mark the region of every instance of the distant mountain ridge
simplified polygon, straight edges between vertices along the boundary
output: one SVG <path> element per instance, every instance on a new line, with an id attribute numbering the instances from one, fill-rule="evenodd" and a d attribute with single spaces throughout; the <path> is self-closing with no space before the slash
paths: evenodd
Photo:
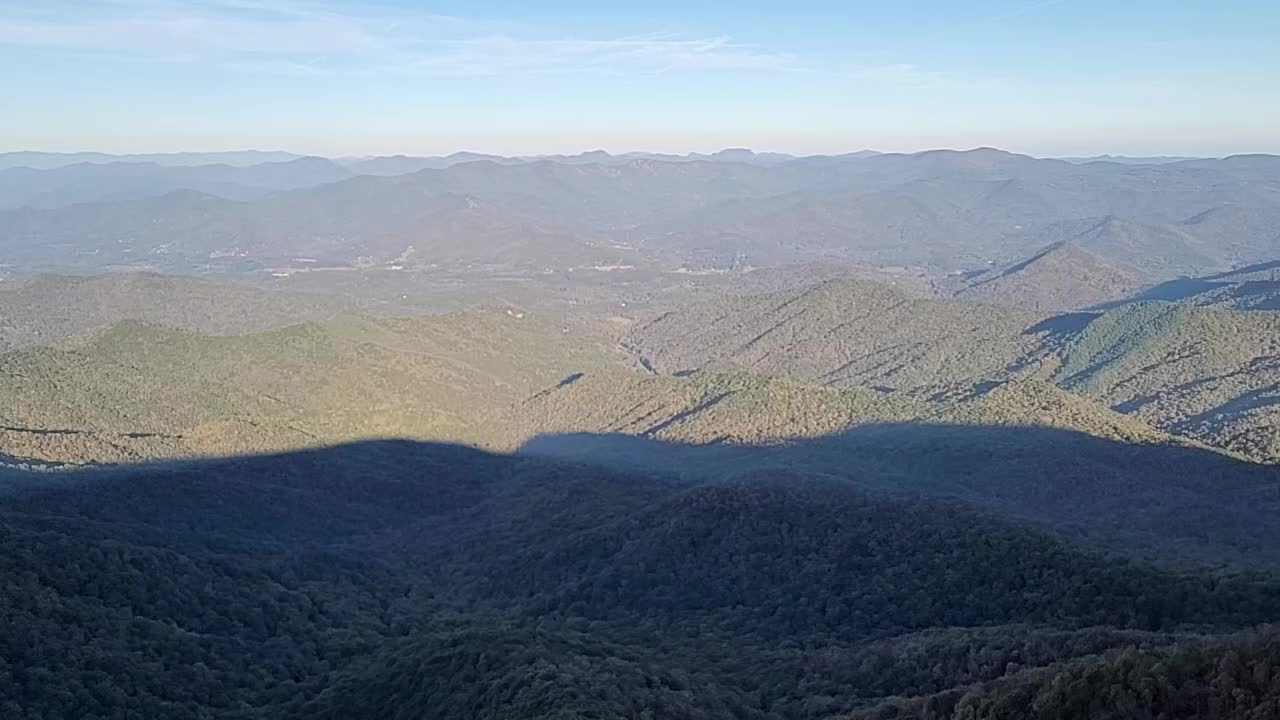
<path id="1" fill-rule="evenodd" d="M 127 182 L 112 176 L 116 165 L 81 165 L 46 171 L 12 170 L 9 206 L 96 199 L 102 202 L 51 209 L 0 211 L 0 238 L 11 250 L 10 264 L 23 271 L 94 271 L 106 266 L 155 267 L 184 272 L 208 266 L 210 257 L 242 259 L 214 264 L 225 273 L 267 269 L 292 256 L 319 257 L 342 267 L 393 262 L 410 247 L 432 246 L 436 264 L 567 271 L 573 254 L 591 257 L 585 266 L 635 266 L 702 271 L 832 261 L 915 269 L 935 277 L 1012 265 L 1066 239 L 1147 285 L 1265 262 L 1279 256 L 1280 162 L 1269 156 L 1242 156 L 1151 165 L 1081 164 L 980 149 L 789 158 L 740 150 L 675 158 L 641 154 L 513 159 L 463 154 L 442 159 L 387 158 L 336 162 L 303 158 L 280 166 L 155 168 Z M 40 185 L 41 172 L 68 175 L 67 184 Z M 193 208 L 192 190 L 221 197 Z M 1085 289 L 1091 301 L 1115 277 Z M 360 175 L 352 163 L 367 162 L 375 175 Z"/>
<path id="2" fill-rule="evenodd" d="M 1165 164 L 1190 160 L 1206 159 L 1201 157 L 1191 156 L 1130 156 L 1103 154 L 1084 157 L 1064 157 L 1059 159 L 1075 163 L 1106 162 L 1135 165 L 1152 164 Z"/>
<path id="3" fill-rule="evenodd" d="M 115 154 L 87 152 L 59 153 L 30 151 L 8 152 L 0 153 L 0 169 L 23 167 L 35 169 L 50 169 L 82 163 L 153 163 L 158 165 L 174 167 L 215 164 L 224 164 L 241 167 L 270 162 L 288 162 L 305 156 L 282 151 L 244 150 L 246 151 Z"/>
<path id="4" fill-rule="evenodd" d="M 28 207 L 53 209 L 81 203 L 123 201 L 159 196 L 180 190 L 207 193 L 230 199 L 253 199 L 272 191 L 305 188 L 334 182 L 351 177 L 351 173 L 329 160 L 312 156 L 277 162 L 269 162 L 240 166 L 223 163 L 214 165 L 165 165 L 154 162 L 132 162 L 78 163 L 50 169 L 13 168 L 0 170 L 0 210 Z"/>

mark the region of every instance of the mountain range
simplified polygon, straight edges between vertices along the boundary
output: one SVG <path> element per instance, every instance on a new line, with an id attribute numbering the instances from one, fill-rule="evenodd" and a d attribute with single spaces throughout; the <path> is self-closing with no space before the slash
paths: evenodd
<path id="1" fill-rule="evenodd" d="M 1171 436 L 1261 461 L 1280 457 L 1274 412 L 1280 319 L 1270 311 L 1143 299 L 1089 312 L 1045 312 L 925 295 L 870 278 L 846 277 L 761 293 L 725 294 L 667 309 L 595 304 L 493 305 L 435 315 L 396 318 L 396 306 L 362 306 L 330 296 L 264 290 L 163 276 L 118 274 L 94 278 L 46 277 L 0 283 L 0 308 L 7 308 L 1 338 L 12 350 L 0 356 L 11 401 L 4 422 L 11 429 L 74 430 L 79 434 L 29 433 L 0 452 L 40 461 L 91 462 L 104 460 L 87 451 L 60 458 L 40 445 L 103 433 L 141 438 L 205 438 L 126 456 L 245 451 L 253 447 L 219 440 L 219 423 L 257 423 L 264 447 L 293 447 L 309 438 L 336 441 L 359 438 L 361 432 L 474 442 L 509 450 L 535 431 L 670 432 L 700 418 L 707 427 L 681 441 L 756 443 L 833 433 L 864 422 L 921 420 L 1063 426 L 1126 441 L 1167 441 Z M 559 381 L 611 368 L 628 374 L 606 382 L 636 388 L 628 378 L 649 382 L 622 413 L 615 403 L 592 400 L 548 411 L 558 424 L 516 405 Z M 745 396 L 696 391 L 697 400 L 676 401 L 703 375 L 752 384 L 755 377 L 797 383 L 794 390 L 757 398 L 765 413 L 729 410 Z"/>
<path id="2" fill-rule="evenodd" d="M 11 271 L 93 271 L 109 267 L 233 273 L 306 270 L 297 258 L 347 270 L 487 267 L 529 273 L 599 267 L 722 273 L 808 262 L 842 262 L 925 275 L 947 292 L 1004 303 L 1035 302 L 1048 309 L 1071 309 L 1114 300 L 1182 276 L 1207 276 L 1273 260 L 1280 244 L 1280 160 L 1270 155 L 1181 160 L 1161 163 L 1069 162 L 982 149 L 791 158 L 740 151 L 677 157 L 591 153 L 573 157 L 512 158 L 460 155 L 429 162 L 405 158 L 331 161 L 314 157 L 251 165 L 72 164 L 55 169 L 0 169 L 0 238 L 10 250 L 5 261 Z M 1007 273 L 1052 260 L 1055 287 L 1033 293 L 1037 280 L 992 282 L 992 273 Z"/>
<path id="3" fill-rule="evenodd" d="M 296 154 L 280 151 L 246 150 L 248 151 L 117 154 L 93 152 L 72 152 L 68 153 L 21 151 L 0 153 L 0 169 L 23 168 L 42 170 L 86 163 L 151 163 L 162 166 L 177 167 L 221 164 L 241 167 L 267 163 L 289 162 L 304 157 Z"/>
<path id="4" fill-rule="evenodd" d="M 82 203 L 123 201 L 160 196 L 180 190 L 209 194 L 231 199 L 245 200 L 260 197 L 273 191 L 303 188 L 335 182 L 351 177 L 353 173 L 324 158 L 299 158 L 294 160 L 239 166 L 229 164 L 168 166 L 155 163 L 81 163 L 50 169 L 11 168 L 0 170 L 0 211 L 24 208 L 54 209 Z"/>
<path id="5" fill-rule="evenodd" d="M 322 159 L 267 153 L 135 157 L 0 155 L 0 414 L 0 717 L 225 720 L 388 718 L 813 720 L 1095 718 L 1268 718 L 1280 715 L 1280 215 L 1280 159 L 1273 157 L 1042 159 L 985 149 L 799 157 L 735 150 L 706 155 L 450 156 Z"/>

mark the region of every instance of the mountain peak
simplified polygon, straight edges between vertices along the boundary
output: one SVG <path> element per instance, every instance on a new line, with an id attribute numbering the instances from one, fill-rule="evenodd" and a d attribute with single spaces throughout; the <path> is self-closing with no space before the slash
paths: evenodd
<path id="1" fill-rule="evenodd" d="M 1086 307 L 1131 294 L 1142 285 L 1136 276 L 1112 264 L 1073 241 L 1064 239 L 1051 243 L 1027 258 L 1005 266 L 989 270 L 969 279 L 967 286 L 955 293 L 958 298 L 1013 304 L 1046 310 Z"/>

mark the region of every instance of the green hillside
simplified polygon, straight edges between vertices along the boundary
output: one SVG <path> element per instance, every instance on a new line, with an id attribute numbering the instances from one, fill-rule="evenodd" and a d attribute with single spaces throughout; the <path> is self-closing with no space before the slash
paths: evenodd
<path id="1" fill-rule="evenodd" d="M 634 328 L 623 343 L 644 364 L 657 372 L 670 373 L 695 369 L 740 369 L 763 373 L 787 375 L 803 381 L 838 386 L 863 386 L 926 393 L 958 384 L 1011 377 L 1026 370 L 1037 356 L 1041 338 L 1025 331 L 1043 317 L 1037 313 L 975 303 L 920 299 L 881 284 L 851 279 L 837 279 L 809 287 L 743 297 L 730 296 L 671 312 Z"/>
<path id="2" fill-rule="evenodd" d="M 1280 368 L 1280 314 L 1148 301 L 1123 304 L 1101 313 L 1078 312 L 1040 317 L 1026 311 L 950 300 L 921 300 L 903 296 L 886 287 L 851 281 L 833 281 L 804 289 L 700 303 L 637 326 L 624 338 L 624 345 L 644 367 L 666 375 L 694 369 L 741 369 L 843 388 L 869 388 L 929 400 L 953 395 L 975 386 L 1000 386 L 1013 379 L 1041 379 L 1161 430 L 1266 461 L 1280 458 L 1277 373 Z"/>
<path id="3" fill-rule="evenodd" d="M 308 320 L 322 320 L 342 313 L 376 309 L 376 304 L 330 295 L 271 291 L 189 277 L 133 272 L 87 276 L 41 275 L 0 280 L 0 350 L 60 343 L 128 319 L 191 332 L 225 334 L 264 331 Z"/>
<path id="4" fill-rule="evenodd" d="M 621 433 L 674 442 L 693 443 L 772 444 L 796 439 L 821 437 L 859 426 L 897 422 L 946 423 L 965 425 L 1058 427 L 1131 443 L 1170 443 L 1178 440 L 1136 418 L 1117 413 L 1090 400 L 1062 390 L 1049 383 L 1030 379 L 973 385 L 927 399 L 859 387 L 839 388 L 811 385 L 784 378 L 759 376 L 740 372 L 696 372 L 679 377 L 611 370 L 575 375 L 502 413 L 511 438 L 519 439 L 550 432 Z"/>
<path id="5" fill-rule="evenodd" d="M 1173 432 L 1193 436 L 1258 458 L 1280 458 L 1280 345 L 1280 314 L 1263 311 L 1248 311 L 1148 302 L 1113 308 L 1092 321 L 1064 344 L 1057 381 L 1064 387 Z"/>
<path id="6" fill-rule="evenodd" d="M 0 386 L 9 402 L 0 410 L 0 451 L 16 461 L 59 462 L 106 462 L 190 454 L 225 454 L 306 446 L 364 437 L 395 436 L 446 438 L 464 436 L 483 412 L 524 398 L 575 368 L 596 367 L 608 361 L 606 342 L 577 334 L 567 336 L 558 325 L 533 317 L 517 318 L 502 311 L 479 311 L 451 315 L 382 320 L 346 318 L 297 325 L 262 333 L 226 336 L 196 335 L 133 322 L 120 323 L 73 349 L 34 348 L 0 355 Z"/>

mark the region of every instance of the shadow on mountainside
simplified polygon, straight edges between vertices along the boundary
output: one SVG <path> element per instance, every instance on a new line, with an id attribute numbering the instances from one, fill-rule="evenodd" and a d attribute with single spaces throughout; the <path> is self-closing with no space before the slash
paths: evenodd
<path id="1" fill-rule="evenodd" d="M 0 511 L 13 512 L 30 503 L 48 503 L 55 493 L 58 508 L 74 507 L 79 521 L 123 522 L 134 532 L 160 532 L 171 529 L 272 542 L 365 537 L 464 509 L 522 486 L 533 473 L 572 503 L 598 479 L 657 493 L 698 482 L 730 479 L 744 475 L 834 479 L 877 493 L 958 500 L 1048 529 L 1065 538 L 1151 560 L 1272 570 L 1280 567 L 1280 468 L 1240 461 L 1207 450 L 1178 446 L 1128 444 L 1060 429 L 903 423 L 863 426 L 829 436 L 764 446 L 673 444 L 634 436 L 603 434 L 549 434 L 530 439 L 513 455 L 495 454 L 460 445 L 402 440 L 378 440 L 276 454 L 111 466 L 63 472 L 0 471 Z"/>
<path id="2" fill-rule="evenodd" d="M 906 423 L 863 426 L 821 438 L 801 439 L 770 446 L 750 446 L 723 444 L 686 445 L 621 434 L 554 434 L 531 438 L 518 452 L 524 455 L 597 464 L 614 468 L 668 473 L 690 481 L 731 477 L 745 472 L 773 469 L 844 478 L 865 489 L 896 494 L 955 498 L 1045 526 L 1069 538 L 1162 561 L 1185 560 L 1211 564 L 1220 561 L 1251 567 L 1280 568 L 1280 522 L 1280 468 L 1241 461 L 1208 450 L 1172 445 L 1127 444 L 1072 431 L 1036 427 L 974 426 Z"/>
<path id="3" fill-rule="evenodd" d="M 990 681 L 1036 680 L 1067 662 L 1138 645 L 1145 651 L 1208 640 L 1280 617 L 1280 586 L 1266 577 L 1185 573 L 1107 558 L 999 517 L 991 508 L 1038 508 L 1046 525 L 1071 533 L 1071 519 L 1044 519 L 1056 503 L 1066 516 L 1097 512 L 1077 535 L 1204 555 L 1235 553 L 1260 568 L 1276 544 L 1274 470 L 1180 448 L 1134 448 L 1069 433 L 1012 428 L 890 425 L 774 448 L 681 447 L 609 436 L 547 436 L 530 441 L 525 453 L 558 451 L 561 456 L 664 472 L 635 472 L 436 443 L 379 440 L 286 453 L 45 473 L 0 470 L 0 610 L 9 631 L 0 635 L 0 695 L 5 717 L 135 717 L 335 720 L 355 717 L 540 718 L 661 717 L 760 720 L 838 717 L 875 701 L 928 695 Z M 1199 520 L 1138 514 L 1136 531 L 1117 534 L 1123 502 L 1142 503 L 1158 479 L 1177 466 L 1217 475 L 1166 475 L 1170 511 L 1192 508 L 1219 487 L 1227 501 Z M 982 501 L 983 512 L 954 500 L 889 497 L 860 490 L 861 485 L 938 495 L 936 464 L 948 465 L 951 485 Z M 1153 473 L 1109 495 L 1110 478 L 1083 475 L 1089 464 L 1132 463 L 1151 463 Z M 1225 651 L 1209 645 L 1196 656 L 1214 664 Z"/>
<path id="4" fill-rule="evenodd" d="M 1280 270 L 1280 260 L 1254 264 L 1215 274 L 1197 277 L 1181 277 L 1159 283 L 1130 297 L 1099 304 L 1089 309 L 1102 311 L 1132 303 L 1146 301 L 1178 302 L 1219 289 L 1238 285 L 1257 291 L 1264 288 L 1275 289 L 1280 283 L 1275 280 L 1254 280 L 1242 281 L 1240 277 L 1270 271 L 1274 273 Z"/>
<path id="5" fill-rule="evenodd" d="M 1053 336 L 1066 336 L 1078 334 L 1087 328 L 1092 321 L 1099 317 L 1101 313 L 1080 311 L 1082 312 L 1069 312 L 1051 316 L 1027 328 L 1022 334 L 1027 335 L 1035 335 L 1043 333 Z"/>
<path id="6" fill-rule="evenodd" d="M 1206 280 L 1216 280 L 1260 272 L 1273 271 L 1280 270 L 1280 260 L 1271 260 L 1240 267 L 1213 275 L 1205 277 Z"/>

